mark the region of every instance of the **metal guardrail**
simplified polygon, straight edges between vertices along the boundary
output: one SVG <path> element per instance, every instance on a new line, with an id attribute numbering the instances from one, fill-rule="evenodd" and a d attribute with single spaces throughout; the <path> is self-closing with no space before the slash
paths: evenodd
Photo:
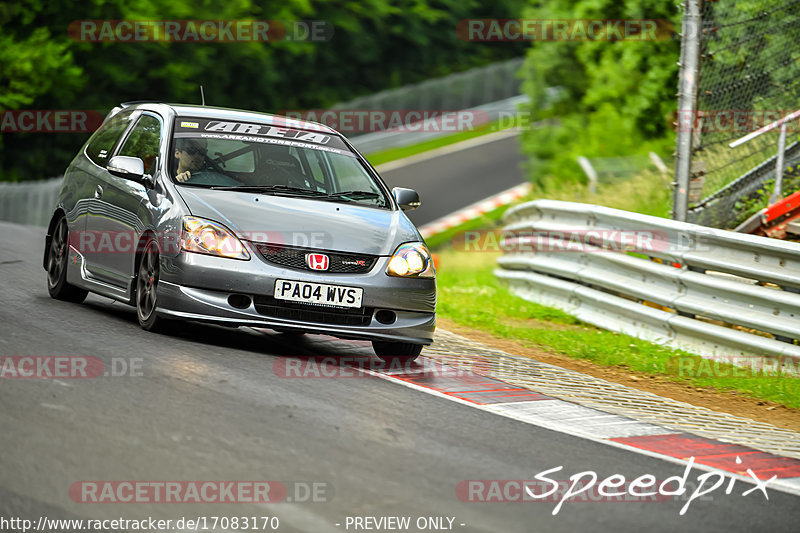
<path id="1" fill-rule="evenodd" d="M 50 220 L 62 185 L 62 177 L 58 177 L 39 181 L 15 183 L 0 183 L 0 220 L 34 226 L 46 226 Z"/>
<path id="2" fill-rule="evenodd" d="M 505 216 L 504 255 L 499 258 L 495 276 L 508 282 L 512 292 L 526 299 L 563 310 L 597 326 L 679 348 L 708 357 L 751 355 L 778 357 L 800 363 L 800 273 L 800 244 L 743 234 L 587 204 L 538 200 L 509 209 Z M 631 246 L 634 236 L 647 246 Z"/>

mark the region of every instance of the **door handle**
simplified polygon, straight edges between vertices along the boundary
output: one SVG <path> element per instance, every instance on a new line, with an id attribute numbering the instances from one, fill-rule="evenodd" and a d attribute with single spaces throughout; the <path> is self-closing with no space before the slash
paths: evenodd
<path id="1" fill-rule="evenodd" d="M 102 197 L 103 193 L 103 188 L 99 185 L 98 185 L 94 193 L 94 197 L 97 199 L 99 199 Z"/>

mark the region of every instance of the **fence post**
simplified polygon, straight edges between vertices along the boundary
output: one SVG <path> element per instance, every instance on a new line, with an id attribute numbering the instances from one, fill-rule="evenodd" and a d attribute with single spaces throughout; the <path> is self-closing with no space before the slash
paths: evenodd
<path id="1" fill-rule="evenodd" d="M 587 158 L 583 156 L 579 156 L 577 160 L 579 164 L 587 176 L 589 182 L 588 185 L 588 189 L 590 194 L 595 194 L 597 189 L 598 175 L 596 171 Z"/>
<path id="2" fill-rule="evenodd" d="M 678 123 L 675 180 L 673 184 L 673 201 L 672 218 L 679 221 L 686 221 L 688 213 L 688 199 L 692 143 L 693 139 L 697 99 L 696 95 L 698 84 L 701 29 L 700 0 L 686 0 L 682 28 L 682 34 L 678 102 Z M 681 120 L 684 114 L 688 117 L 688 121 Z M 688 122 L 689 128 L 684 127 Z"/>
<path id="3" fill-rule="evenodd" d="M 786 144 L 786 140 L 787 122 L 785 121 L 781 124 L 778 145 L 778 150 L 776 158 L 776 174 L 774 188 L 773 192 L 770 198 L 770 204 L 773 204 L 779 201 L 783 198 L 783 188 L 782 184 L 783 176 L 784 157 Z"/>

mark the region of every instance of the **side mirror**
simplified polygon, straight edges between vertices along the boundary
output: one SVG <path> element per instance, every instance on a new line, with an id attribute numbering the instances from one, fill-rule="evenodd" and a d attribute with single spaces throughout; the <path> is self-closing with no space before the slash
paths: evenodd
<path id="1" fill-rule="evenodd" d="M 111 158 L 107 165 L 107 169 L 109 173 L 115 176 L 139 182 L 149 186 L 152 181 L 149 175 L 145 175 L 144 164 L 140 158 L 128 156 L 116 156 Z"/>
<path id="2" fill-rule="evenodd" d="M 415 209 L 421 205 L 421 201 L 419 195 L 414 189 L 396 187 L 392 189 L 392 194 L 402 210 Z"/>

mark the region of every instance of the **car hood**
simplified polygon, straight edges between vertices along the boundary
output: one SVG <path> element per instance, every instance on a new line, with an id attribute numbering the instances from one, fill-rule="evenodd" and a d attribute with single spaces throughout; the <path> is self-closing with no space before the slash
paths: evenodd
<path id="1" fill-rule="evenodd" d="M 326 250 L 388 256 L 402 243 L 421 240 L 418 231 L 402 212 L 346 203 L 243 192 L 179 187 L 180 194 L 186 203 L 192 215 L 212 220 L 221 223 L 236 233 L 243 240 L 281 244 Z"/>

